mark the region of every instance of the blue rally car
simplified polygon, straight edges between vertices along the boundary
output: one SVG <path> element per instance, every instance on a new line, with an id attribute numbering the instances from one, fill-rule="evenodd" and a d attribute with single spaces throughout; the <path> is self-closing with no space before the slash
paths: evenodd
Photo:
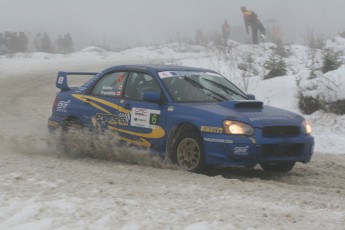
<path id="1" fill-rule="evenodd" d="M 114 140 L 127 142 L 131 145 L 146 147 L 153 153 L 170 160 L 186 170 L 194 172 L 202 172 L 208 166 L 241 166 L 252 167 L 258 164 L 266 171 L 281 172 L 291 171 L 296 162 L 308 163 L 313 153 L 314 140 L 311 134 L 311 126 L 302 116 L 285 110 L 265 105 L 260 101 L 256 101 L 254 95 L 247 95 L 228 80 L 213 70 L 179 66 L 157 65 L 122 65 L 108 68 L 99 73 L 79 72 L 59 72 L 56 81 L 56 86 L 61 90 L 54 101 L 52 114 L 48 121 L 49 132 L 54 133 L 59 130 L 66 134 L 71 127 L 81 127 L 96 133 L 106 130 L 114 136 Z M 67 78 L 73 75 L 93 75 L 86 83 L 79 87 L 69 87 Z M 65 149 L 71 155 L 81 155 L 81 152 L 77 154 L 71 150 Z M 66 138 L 65 141 L 73 141 Z"/>

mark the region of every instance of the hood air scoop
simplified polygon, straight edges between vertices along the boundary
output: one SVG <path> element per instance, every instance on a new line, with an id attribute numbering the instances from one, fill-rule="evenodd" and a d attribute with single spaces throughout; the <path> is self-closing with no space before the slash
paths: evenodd
<path id="1" fill-rule="evenodd" d="M 259 101 L 241 101 L 237 103 L 234 106 L 235 108 L 240 109 L 259 109 L 263 108 L 263 102 Z"/>

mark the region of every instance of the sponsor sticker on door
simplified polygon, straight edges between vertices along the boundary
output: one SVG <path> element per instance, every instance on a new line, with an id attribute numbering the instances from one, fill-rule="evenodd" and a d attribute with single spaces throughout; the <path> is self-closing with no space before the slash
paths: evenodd
<path id="1" fill-rule="evenodd" d="M 154 110 L 142 108 L 133 107 L 131 113 L 131 126 L 147 128 L 149 128 L 153 129 L 158 128 L 159 121 L 160 115 L 160 110 Z"/>

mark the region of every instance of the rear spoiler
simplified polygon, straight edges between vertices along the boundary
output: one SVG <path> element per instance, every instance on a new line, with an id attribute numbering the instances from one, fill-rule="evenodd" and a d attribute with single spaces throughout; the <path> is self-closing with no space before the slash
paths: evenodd
<path id="1" fill-rule="evenodd" d="M 56 83 L 56 87 L 62 90 L 68 90 L 71 88 L 68 86 L 67 77 L 69 75 L 95 75 L 99 73 L 93 72 L 67 72 L 59 71 L 57 76 Z"/>

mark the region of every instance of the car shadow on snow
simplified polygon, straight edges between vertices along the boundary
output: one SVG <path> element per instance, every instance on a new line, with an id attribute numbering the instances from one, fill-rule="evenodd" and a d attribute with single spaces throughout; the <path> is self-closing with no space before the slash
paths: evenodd
<path id="1" fill-rule="evenodd" d="M 275 172 L 269 172 L 265 171 L 258 166 L 257 166 L 253 168 L 237 167 L 212 168 L 211 168 L 205 172 L 205 175 L 212 177 L 217 176 L 221 176 L 227 179 L 237 179 L 243 181 L 248 181 L 253 179 L 268 180 L 283 182 L 291 181 L 291 178 L 299 178 L 299 180 L 303 180 L 303 177 L 305 177 L 305 169 L 297 167 L 290 171 L 285 173 Z"/>

